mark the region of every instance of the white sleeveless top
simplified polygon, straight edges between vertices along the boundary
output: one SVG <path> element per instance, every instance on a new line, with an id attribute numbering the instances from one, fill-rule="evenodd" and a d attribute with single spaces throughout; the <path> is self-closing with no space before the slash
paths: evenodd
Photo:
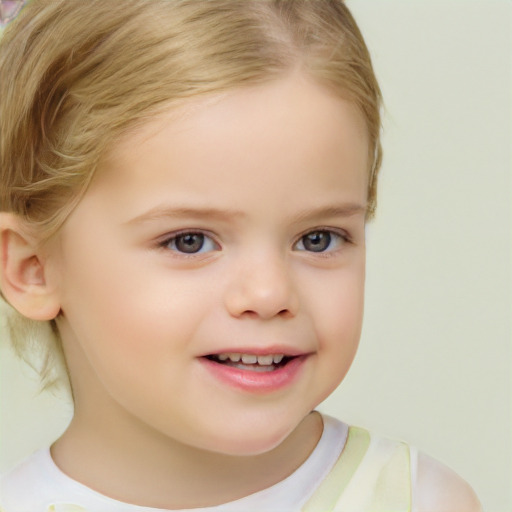
<path id="1" fill-rule="evenodd" d="M 382 497 L 371 497 L 375 494 L 368 487 L 379 490 L 379 486 L 388 485 L 390 471 L 395 479 L 400 478 L 399 487 L 393 482 L 389 484 L 399 488 L 399 495 L 410 496 L 405 507 L 393 512 L 409 512 L 414 510 L 410 488 L 415 480 L 416 462 L 414 453 L 404 444 L 370 437 L 365 430 L 349 428 L 346 424 L 323 414 L 324 429 L 318 444 L 305 462 L 287 478 L 268 488 L 235 501 L 213 507 L 191 509 L 195 512 L 282 512 L 345 510 L 352 512 L 364 511 L 368 505 L 373 509 L 382 501 Z M 51 457 L 49 447 L 35 453 L 0 479 L 0 512 L 169 512 L 168 510 L 137 506 L 118 501 L 101 494 L 68 477 L 56 466 Z M 400 463 L 396 455 L 402 447 L 407 447 L 407 462 Z M 348 436 L 353 440 L 349 448 L 347 441 Z"/>

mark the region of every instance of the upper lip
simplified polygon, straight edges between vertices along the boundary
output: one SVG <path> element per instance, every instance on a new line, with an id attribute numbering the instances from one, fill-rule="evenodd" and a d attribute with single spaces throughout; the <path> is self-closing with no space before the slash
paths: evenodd
<path id="1" fill-rule="evenodd" d="M 198 357 L 204 357 L 213 355 L 234 353 L 241 354 L 246 354 L 260 356 L 275 354 L 281 354 L 288 357 L 293 357 L 305 355 L 311 352 L 299 349 L 295 347 L 276 345 L 271 346 L 257 347 L 250 347 L 246 346 L 242 347 L 238 346 L 225 347 L 208 352 L 201 355 Z"/>

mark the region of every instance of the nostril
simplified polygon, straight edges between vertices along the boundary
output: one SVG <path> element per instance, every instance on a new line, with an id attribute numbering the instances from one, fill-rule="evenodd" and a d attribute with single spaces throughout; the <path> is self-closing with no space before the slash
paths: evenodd
<path id="1" fill-rule="evenodd" d="M 235 276 L 226 291 L 224 299 L 226 308 L 232 316 L 237 317 L 269 319 L 276 317 L 287 319 L 295 316 L 298 309 L 298 298 L 289 279 L 283 279 L 281 275 L 277 277 L 276 272 L 267 271 L 267 276 L 261 272 L 249 275 Z"/>

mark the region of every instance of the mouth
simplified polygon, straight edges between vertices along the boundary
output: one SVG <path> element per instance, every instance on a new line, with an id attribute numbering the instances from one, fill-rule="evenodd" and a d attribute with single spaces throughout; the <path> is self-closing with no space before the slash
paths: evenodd
<path id="1" fill-rule="evenodd" d="M 221 352 L 214 354 L 208 354 L 199 358 L 204 368 L 216 381 L 242 392 L 257 393 L 270 393 L 290 387 L 302 373 L 311 354 L 307 353 L 299 353 L 293 354 L 276 351 L 269 353 Z"/>
<path id="2" fill-rule="evenodd" d="M 261 355 L 241 353 L 220 353 L 205 356 L 208 360 L 218 364 L 242 370 L 256 372 L 270 372 L 275 371 L 284 367 L 293 359 L 298 356 L 289 356 L 282 354 L 269 354 Z"/>

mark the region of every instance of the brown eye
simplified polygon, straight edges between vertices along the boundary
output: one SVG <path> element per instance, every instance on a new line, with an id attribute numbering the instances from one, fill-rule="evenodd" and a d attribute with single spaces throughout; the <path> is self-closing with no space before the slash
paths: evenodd
<path id="1" fill-rule="evenodd" d="M 333 231 L 325 230 L 315 230 L 317 231 L 312 231 L 301 237 L 294 247 L 295 250 L 319 253 L 332 251 L 340 247 L 347 239 L 346 237 Z"/>
<path id="2" fill-rule="evenodd" d="M 208 252 L 220 249 L 219 248 L 212 238 L 200 232 L 184 232 L 167 239 L 166 241 L 161 244 L 165 249 L 184 254 L 195 254 Z"/>
<path id="3" fill-rule="evenodd" d="M 331 236 L 329 232 L 322 231 L 313 232 L 305 235 L 302 239 L 305 250 L 315 252 L 322 252 L 326 250 L 329 246 L 331 242 Z"/>
<path id="4" fill-rule="evenodd" d="M 186 253 L 195 253 L 199 252 L 202 248 L 204 244 L 204 235 L 197 233 L 190 233 L 182 235 L 175 238 L 176 249 L 181 252 Z"/>

